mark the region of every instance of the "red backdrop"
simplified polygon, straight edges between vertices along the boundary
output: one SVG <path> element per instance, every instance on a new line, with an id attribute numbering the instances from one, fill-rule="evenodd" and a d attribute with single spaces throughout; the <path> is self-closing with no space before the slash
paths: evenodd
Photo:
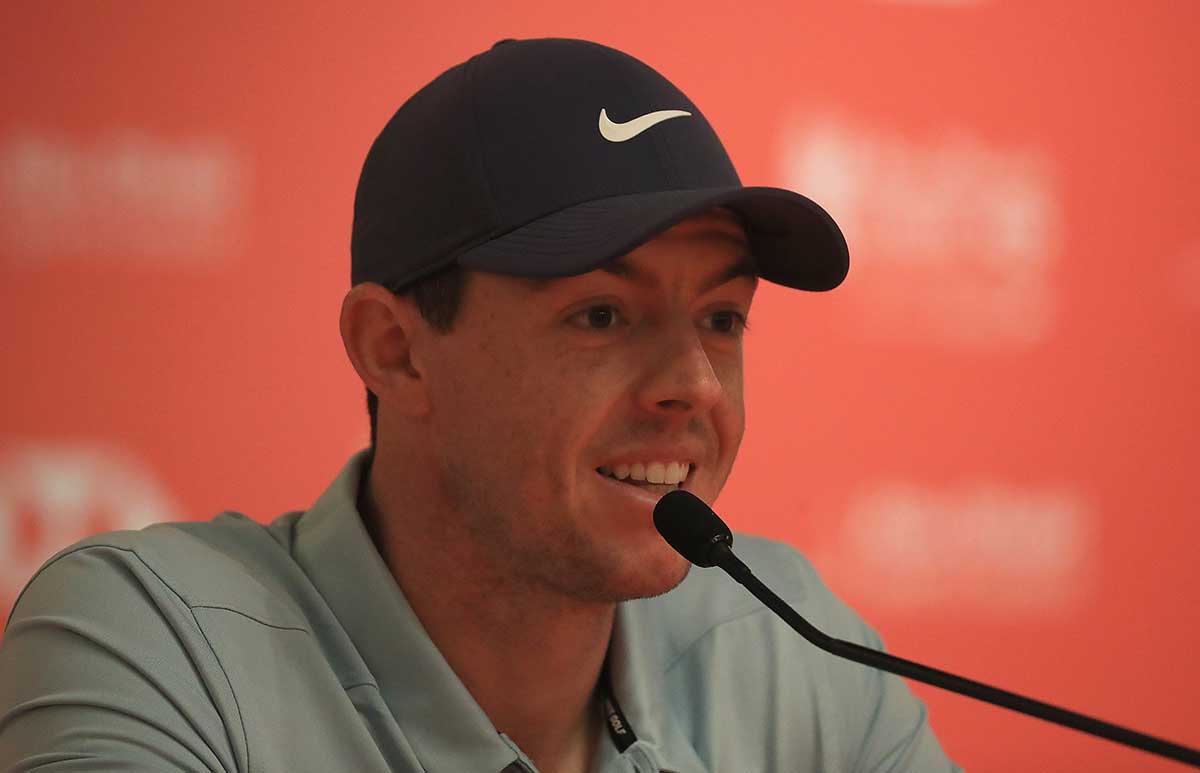
<path id="1" fill-rule="evenodd" d="M 842 289 L 819 296 L 763 286 L 747 341 L 748 433 L 718 510 L 737 528 L 786 540 L 811 556 L 830 583 L 879 629 L 893 652 L 1192 745 L 1200 745 L 1200 597 L 1196 553 L 1200 298 L 1199 6 L 1194 3 L 760 2 L 733 12 L 727 3 L 565 4 L 526 1 L 487 4 L 403 3 L 336 9 L 322 4 L 7 3 L 0 12 L 0 340 L 0 611 L 47 555 L 90 532 L 237 509 L 262 520 L 309 504 L 368 435 L 360 386 L 342 351 L 336 319 L 346 285 L 353 186 L 368 145 L 399 103 L 438 73 L 504 37 L 577 36 L 616 46 L 657 67 L 699 104 L 725 141 L 745 183 L 791 186 L 825 204 L 849 236 L 853 269 Z M 918 687 L 948 753 L 971 770 L 1167 771 L 1175 764 L 931 688 Z"/>

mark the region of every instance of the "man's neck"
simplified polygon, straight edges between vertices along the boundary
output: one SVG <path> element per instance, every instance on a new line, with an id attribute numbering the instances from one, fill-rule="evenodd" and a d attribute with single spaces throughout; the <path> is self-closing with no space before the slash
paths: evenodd
<path id="1" fill-rule="evenodd" d="M 424 629 L 494 726 L 511 738 L 542 771 L 586 771 L 600 737 L 601 714 L 597 704 L 597 686 L 611 636 L 616 605 L 575 602 L 547 589 L 519 584 L 490 570 L 490 562 L 462 540 L 439 540 L 432 531 L 412 522 L 415 513 L 396 513 L 383 504 L 371 485 L 360 488 L 359 510 L 376 545 Z M 405 519 L 402 528 L 397 519 L 401 514 Z"/>

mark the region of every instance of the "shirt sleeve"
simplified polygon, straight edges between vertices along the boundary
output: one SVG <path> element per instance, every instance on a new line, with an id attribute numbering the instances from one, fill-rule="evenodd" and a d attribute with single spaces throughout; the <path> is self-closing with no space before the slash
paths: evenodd
<path id="1" fill-rule="evenodd" d="M 217 678 L 222 672 L 188 606 L 130 549 L 110 545 L 90 545 L 66 550 L 38 571 L 17 601 L 0 644 L 0 771 L 230 771 L 244 769 L 244 736 L 239 729 L 231 689 Z"/>

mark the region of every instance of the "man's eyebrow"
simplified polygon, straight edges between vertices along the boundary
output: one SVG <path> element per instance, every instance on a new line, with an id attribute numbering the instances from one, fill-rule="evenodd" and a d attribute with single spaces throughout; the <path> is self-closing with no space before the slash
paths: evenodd
<path id="1" fill-rule="evenodd" d="M 714 273 L 701 282 L 700 289 L 701 293 L 705 293 L 737 278 L 746 277 L 752 278 L 756 287 L 759 273 L 757 264 L 750 253 L 743 253 L 733 264 Z M 655 284 L 651 276 L 629 262 L 624 255 L 612 260 L 596 269 L 622 278 L 640 285 L 651 287 Z M 558 281 L 573 277 L 555 277 L 551 278 L 522 278 L 523 282 L 534 292 L 541 292 L 546 290 Z"/>

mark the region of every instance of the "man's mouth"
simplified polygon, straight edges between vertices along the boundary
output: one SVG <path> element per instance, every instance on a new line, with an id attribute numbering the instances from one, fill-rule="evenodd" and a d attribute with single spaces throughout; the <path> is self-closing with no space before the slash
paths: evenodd
<path id="1" fill-rule="evenodd" d="M 621 464 L 612 468 L 605 466 L 596 469 L 597 473 L 616 482 L 642 489 L 648 492 L 660 495 L 681 488 L 692 472 L 694 465 L 681 463 L 636 463 L 632 465 Z"/>

